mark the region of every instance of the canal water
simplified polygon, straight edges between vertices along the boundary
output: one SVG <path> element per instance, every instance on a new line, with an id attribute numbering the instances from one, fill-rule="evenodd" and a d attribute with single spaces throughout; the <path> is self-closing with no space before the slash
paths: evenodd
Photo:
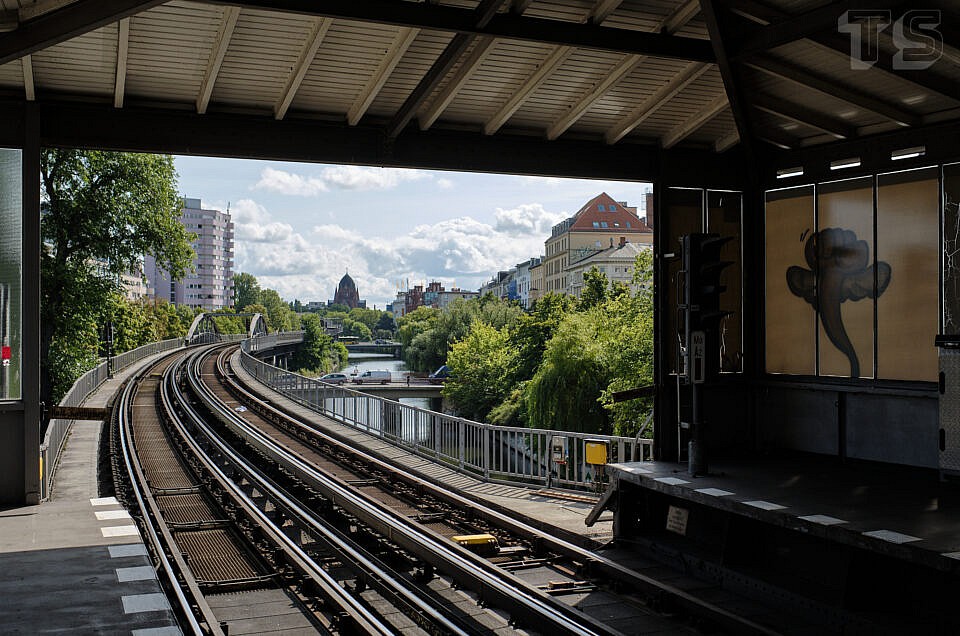
<path id="1" fill-rule="evenodd" d="M 405 363 L 389 354 L 362 353 L 358 354 L 351 354 L 348 359 L 348 365 L 341 371 L 349 375 L 370 370 L 388 370 L 391 374 L 393 381 L 403 381 L 407 370 Z M 429 398 L 401 398 L 400 402 L 421 408 L 430 409 Z"/>

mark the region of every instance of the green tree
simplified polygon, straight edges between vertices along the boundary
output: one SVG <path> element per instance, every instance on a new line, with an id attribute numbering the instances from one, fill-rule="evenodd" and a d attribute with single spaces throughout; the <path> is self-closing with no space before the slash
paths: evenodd
<path id="1" fill-rule="evenodd" d="M 502 403 L 509 394 L 512 387 L 510 380 L 515 359 L 515 353 L 508 345 L 506 330 L 499 330 L 476 319 L 465 338 L 453 344 L 447 357 L 447 363 L 452 370 L 452 377 L 445 383 L 442 394 L 452 400 L 460 416 L 470 419 L 483 421 L 493 408 Z"/>
<path id="2" fill-rule="evenodd" d="M 97 340 L 97 329 L 90 330 L 91 320 L 102 324 L 108 293 L 119 288 L 117 281 L 122 274 L 137 270 L 142 254 L 152 254 L 174 279 L 181 279 L 192 260 L 191 237 L 179 221 L 182 200 L 178 194 L 173 160 L 170 156 L 62 149 L 44 149 L 41 154 L 42 198 L 43 202 L 42 233 L 44 247 L 41 258 L 41 399 L 48 404 L 58 402 L 64 388 L 70 386 L 80 370 L 90 364 L 89 343 Z"/>
<path id="3" fill-rule="evenodd" d="M 385 337 L 392 338 L 397 330 L 397 323 L 393 315 L 389 312 L 382 312 L 373 330 L 381 337 Z"/>
<path id="4" fill-rule="evenodd" d="M 607 297 L 607 291 L 608 281 L 606 275 L 598 270 L 599 269 L 595 266 L 583 274 L 584 282 L 578 306 L 579 310 L 587 310 L 603 303 Z"/>
<path id="5" fill-rule="evenodd" d="M 565 318 L 545 348 L 543 362 L 527 386 L 526 405 L 530 426 L 540 428 L 604 434 L 610 432 L 609 418 L 599 402 L 602 390 L 609 384 L 608 371 L 603 363 L 603 344 L 598 339 L 600 324 L 605 317 L 595 310 L 572 313 Z"/>
<path id="6" fill-rule="evenodd" d="M 326 334 L 320 317 L 314 314 L 306 314 L 303 319 L 304 339 L 293 359 L 293 364 L 301 373 L 322 374 L 342 367 L 346 362 L 348 352 L 342 343 L 335 342 Z"/>
<path id="7" fill-rule="evenodd" d="M 233 276 L 234 294 L 234 306 L 237 312 L 242 312 L 250 305 L 262 302 L 260 296 L 261 290 L 258 281 L 252 274 L 246 273 L 238 273 Z"/>
<path id="8" fill-rule="evenodd" d="M 299 326 L 299 321 L 295 320 L 295 315 L 276 290 L 266 288 L 261 290 L 260 297 L 261 304 L 265 307 L 268 320 L 271 330 L 289 331 L 294 329 Z"/>
<path id="9" fill-rule="evenodd" d="M 518 383 L 532 378 L 541 362 L 547 342 L 551 339 L 565 316 L 573 311 L 574 301 L 570 296 L 551 292 L 538 299 L 529 313 L 520 315 L 515 322 L 511 325 L 509 343 L 517 352 L 514 381 Z"/>

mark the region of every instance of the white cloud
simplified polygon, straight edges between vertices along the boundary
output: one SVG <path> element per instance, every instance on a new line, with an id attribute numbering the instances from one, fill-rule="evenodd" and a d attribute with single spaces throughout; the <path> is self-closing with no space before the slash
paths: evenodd
<path id="1" fill-rule="evenodd" d="M 443 178 L 439 178 L 436 182 L 437 186 L 442 189 L 452 189 L 455 185 L 453 181 L 449 179 Z"/>
<path id="2" fill-rule="evenodd" d="M 331 190 L 355 190 L 360 191 L 390 189 L 396 187 L 403 182 L 434 179 L 432 175 L 421 170 L 351 166 L 330 166 L 322 170 L 319 176 L 306 176 L 266 167 L 261 173 L 260 179 L 252 189 L 261 189 L 293 196 L 315 196 Z M 442 178 L 438 183 L 442 187 L 448 187 L 440 182 L 453 183 Z"/>
<path id="3" fill-rule="evenodd" d="M 520 233 L 544 236 L 550 232 L 551 227 L 568 216 L 564 213 L 555 213 L 549 212 L 538 203 L 524 204 L 508 210 L 497 208 L 495 215 L 496 224 L 495 229 L 499 232 L 514 234 Z"/>
<path id="4" fill-rule="evenodd" d="M 552 224 L 565 217 L 565 213 L 550 212 L 538 204 L 524 204 L 511 209 L 496 209 L 494 225 L 466 216 L 416 226 L 402 236 L 386 238 L 328 223 L 300 231 L 274 219 L 264 207 L 251 200 L 242 200 L 233 208 L 236 232 L 235 270 L 254 274 L 262 286 L 275 289 L 287 300 L 322 301 L 332 298 L 338 282 L 346 271 L 355 279 L 361 296 L 371 305 L 382 307 L 396 296 L 398 281 L 407 281 L 413 285 L 439 280 L 448 288 L 454 286 L 474 290 L 498 271 L 542 253 L 544 240 Z"/>
<path id="5" fill-rule="evenodd" d="M 556 187 L 567 181 L 556 177 L 543 177 L 522 175 L 518 175 L 513 178 L 520 180 L 521 185 L 541 188 L 544 187 Z"/>
<path id="6" fill-rule="evenodd" d="M 305 177 L 284 171 L 271 168 L 266 168 L 262 171 L 260 180 L 254 185 L 252 189 L 263 189 L 283 194 L 299 196 L 314 196 L 329 189 L 323 180 L 313 177 Z"/>

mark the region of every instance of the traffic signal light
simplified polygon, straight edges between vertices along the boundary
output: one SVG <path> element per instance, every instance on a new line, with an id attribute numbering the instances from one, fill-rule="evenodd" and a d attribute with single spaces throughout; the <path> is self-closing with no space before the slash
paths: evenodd
<path id="1" fill-rule="evenodd" d="M 695 351 L 703 357 L 698 360 L 692 360 L 689 368 L 694 382 L 715 376 L 719 371 L 719 326 L 724 317 L 731 313 L 720 310 L 720 294 L 726 289 L 720 282 L 721 272 L 734 262 L 720 260 L 720 253 L 723 246 L 730 241 L 732 237 L 721 237 L 717 234 L 696 233 L 681 236 L 681 241 L 684 278 L 684 292 L 681 307 L 685 316 L 685 343 L 691 356 Z"/>

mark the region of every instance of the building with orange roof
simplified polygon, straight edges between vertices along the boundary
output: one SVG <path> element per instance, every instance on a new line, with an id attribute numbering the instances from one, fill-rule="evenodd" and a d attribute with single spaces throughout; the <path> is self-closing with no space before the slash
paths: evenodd
<path id="1" fill-rule="evenodd" d="M 618 202 L 604 192 L 591 199 L 575 214 L 552 228 L 551 236 L 545 243 L 545 255 L 542 266 L 543 270 L 544 288 L 541 293 L 570 293 L 570 278 L 568 269 L 572 263 L 579 262 L 612 246 L 625 243 L 653 245 L 653 230 L 637 215 L 637 208 L 628 206 L 626 202 Z"/>

